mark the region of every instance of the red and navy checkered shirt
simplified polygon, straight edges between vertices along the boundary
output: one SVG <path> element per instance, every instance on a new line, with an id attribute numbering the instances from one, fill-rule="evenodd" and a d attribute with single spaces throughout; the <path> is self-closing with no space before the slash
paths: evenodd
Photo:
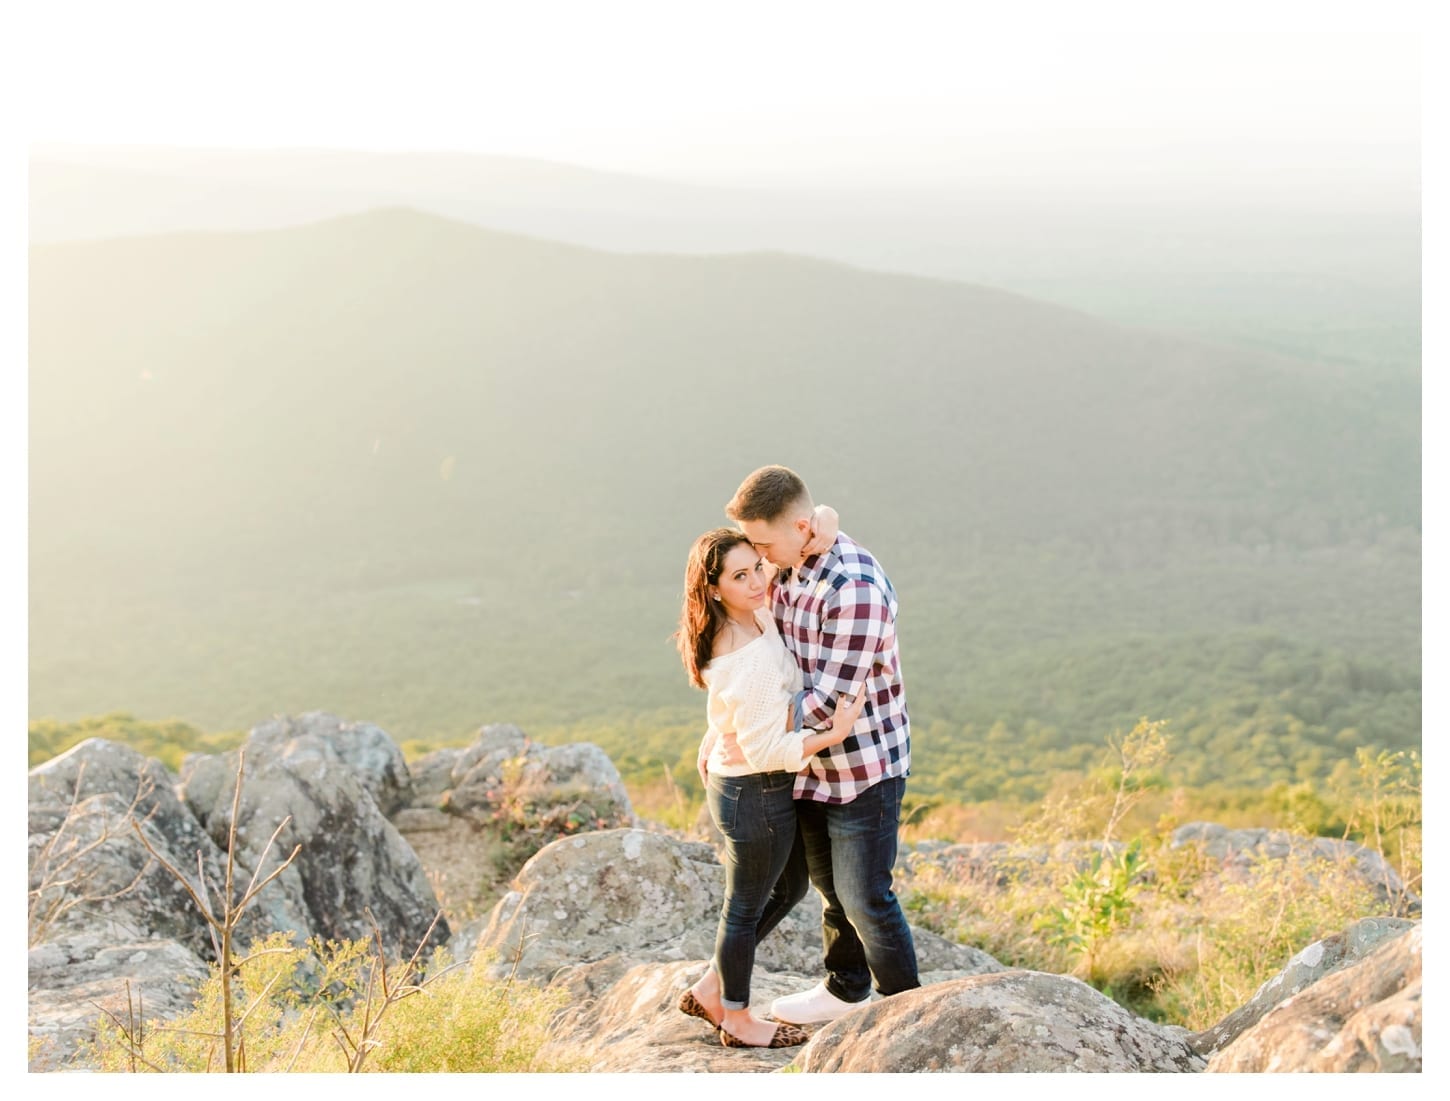
<path id="1" fill-rule="evenodd" d="M 838 696 L 865 682 L 868 700 L 855 732 L 840 744 L 813 755 L 795 781 L 794 797 L 829 803 L 847 803 L 884 778 L 909 775 L 910 754 L 909 727 L 896 635 L 897 600 L 893 586 L 871 554 L 842 533 L 831 549 L 780 575 L 773 589 L 772 609 L 782 640 L 801 668 L 804 690 L 797 696 L 796 725 L 811 729 L 829 729 Z"/>

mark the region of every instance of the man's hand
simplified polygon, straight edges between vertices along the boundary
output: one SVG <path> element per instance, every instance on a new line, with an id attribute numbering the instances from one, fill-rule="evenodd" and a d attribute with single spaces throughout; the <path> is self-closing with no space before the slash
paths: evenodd
<path id="1" fill-rule="evenodd" d="M 854 695 L 842 694 L 839 698 L 831 727 L 824 745 L 831 746 L 839 745 L 851 735 L 852 729 L 862 713 L 866 702 L 866 693 L 863 684 L 855 690 Z"/>

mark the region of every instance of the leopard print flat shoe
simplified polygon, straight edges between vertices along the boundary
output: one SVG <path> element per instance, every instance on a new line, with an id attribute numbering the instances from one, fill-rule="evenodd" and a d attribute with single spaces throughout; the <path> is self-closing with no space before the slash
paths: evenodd
<path id="1" fill-rule="evenodd" d="M 677 1007 L 685 1014 L 699 1018 L 705 1021 L 716 1031 L 720 1031 L 721 1025 L 713 1020 L 706 1008 L 689 989 L 682 994 Z"/>
<path id="2" fill-rule="evenodd" d="M 719 1027 L 722 1046 L 735 1048 L 758 1047 L 779 1048 L 804 1044 L 809 1038 L 809 1034 L 803 1029 L 794 1025 L 783 1023 L 777 1023 L 775 1031 L 769 1043 L 764 1045 L 752 1045 L 736 1037 L 724 1029 Z"/>

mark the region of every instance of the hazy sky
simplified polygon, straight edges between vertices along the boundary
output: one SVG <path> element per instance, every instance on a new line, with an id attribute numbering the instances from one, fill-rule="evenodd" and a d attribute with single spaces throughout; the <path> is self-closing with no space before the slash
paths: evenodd
<path id="1" fill-rule="evenodd" d="M 1444 51 L 1427 3 L 1381 0 L 1372 3 L 1220 0 L 1211 5 L 1103 0 L 1090 3 L 735 0 L 731 3 L 525 0 L 475 3 L 255 0 L 244 3 L 33 0 L 9 6 L 0 43 L 0 120 L 4 125 L 5 359 L 24 363 L 25 148 L 34 142 L 465 151 L 526 156 L 634 173 L 723 182 L 903 187 L 994 180 L 1016 189 L 1192 194 L 1222 200 L 1287 198 L 1301 204 L 1414 200 L 1421 170 L 1421 80 L 1443 92 Z M 7 515 L 24 521 L 25 400 L 6 393 Z M 1425 407 L 1438 401 L 1439 314 L 1428 311 L 1425 335 Z M 1435 300 L 1440 218 L 1426 200 L 1427 302 Z M 5 592 L 9 642 L 24 651 L 24 589 Z M 1435 127 L 1426 125 L 1425 171 L 1435 168 Z M 1426 543 L 1436 543 L 1438 511 L 1428 508 Z M 1426 571 L 1426 605 L 1434 604 L 1438 577 Z M 22 697 L 24 665 L 5 663 Z M 1434 652 L 1434 618 L 1429 618 L 1426 654 Z M 1440 435 L 1426 437 L 1429 468 Z"/>
<path id="2" fill-rule="evenodd" d="M 869 187 L 990 182 L 1017 188 L 1158 191 L 1323 201 L 1413 200 L 1419 173 L 1421 35 L 1414 30 L 1419 5 L 1375 4 L 1373 18 L 1342 19 L 1352 4 L 1215 3 L 1212 21 L 1196 26 L 1158 16 L 1163 4 L 790 3 L 568 2 L 354 4 L 257 1 L 243 5 L 135 2 L 101 5 L 47 0 L 30 8 L 26 116 L 31 141 L 472 151 L 526 156 L 644 174 L 708 181 Z"/>

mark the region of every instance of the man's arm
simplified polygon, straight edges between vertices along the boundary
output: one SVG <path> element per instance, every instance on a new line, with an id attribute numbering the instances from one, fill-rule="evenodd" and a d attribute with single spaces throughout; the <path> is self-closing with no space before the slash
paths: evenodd
<path id="1" fill-rule="evenodd" d="M 822 611 L 820 653 L 814 673 L 814 684 L 797 698 L 802 726 L 813 728 L 829 726 L 838 697 L 865 690 L 864 685 L 872 671 L 877 655 L 894 632 L 890 608 L 880 589 L 866 581 L 852 581 L 834 591 Z"/>

